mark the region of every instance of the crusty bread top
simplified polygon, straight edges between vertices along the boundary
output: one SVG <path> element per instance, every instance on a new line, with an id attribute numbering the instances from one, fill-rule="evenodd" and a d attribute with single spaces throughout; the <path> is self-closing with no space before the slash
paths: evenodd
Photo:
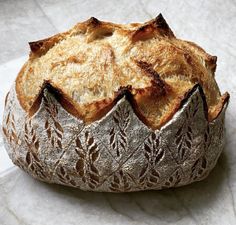
<path id="1" fill-rule="evenodd" d="M 23 67 L 16 80 L 16 90 L 20 103 L 25 110 L 32 113 L 38 98 L 45 85 L 49 85 L 60 93 L 66 103 L 64 105 L 74 115 L 88 123 L 92 122 L 100 118 L 110 110 L 121 95 L 128 93 L 136 112 L 147 125 L 154 129 L 159 128 L 169 120 L 178 109 L 182 100 L 195 84 L 199 83 L 202 87 L 206 97 L 208 107 L 209 119 L 215 119 L 222 107 L 224 100 L 228 98 L 228 94 L 221 96 L 219 89 L 214 78 L 214 74 L 216 67 L 216 57 L 208 54 L 201 48 L 192 42 L 184 41 L 176 38 L 161 14 L 156 18 L 144 24 L 138 23 L 123 25 L 100 21 L 94 18 L 78 24 L 67 32 L 58 34 L 45 40 L 30 43 L 31 52 L 29 59 Z"/>

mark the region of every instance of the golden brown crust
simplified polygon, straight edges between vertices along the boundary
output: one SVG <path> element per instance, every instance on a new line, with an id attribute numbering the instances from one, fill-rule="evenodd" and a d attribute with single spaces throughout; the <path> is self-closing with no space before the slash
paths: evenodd
<path id="1" fill-rule="evenodd" d="M 32 117 L 38 110 L 40 106 L 41 102 L 44 97 L 44 90 L 46 90 L 56 98 L 57 100 L 66 111 L 74 116 L 78 118 L 82 117 L 81 116 L 77 110 L 74 106 L 74 105 L 70 98 L 61 90 L 53 86 L 50 81 L 45 81 L 42 86 L 40 91 L 39 94 L 31 107 L 28 112 L 29 116 Z"/>
<path id="2" fill-rule="evenodd" d="M 213 108 L 208 110 L 208 121 L 212 121 L 212 120 L 216 119 L 221 112 L 225 104 L 229 101 L 230 95 L 227 91 L 226 93 L 225 93 L 221 96 L 220 100 L 217 105 Z"/>
<path id="3" fill-rule="evenodd" d="M 155 88 L 155 91 L 154 96 L 165 95 L 167 91 L 168 86 L 167 85 L 161 78 L 159 74 L 153 69 L 151 65 L 146 62 L 138 61 L 137 60 L 137 65 L 149 76 L 151 77 L 151 83 L 153 88 Z"/>
<path id="4" fill-rule="evenodd" d="M 187 94 L 196 84 L 200 84 L 206 97 L 208 108 L 209 120 L 213 119 L 219 114 L 224 103 L 228 97 L 224 95 L 221 98 L 219 90 L 214 78 L 217 58 L 208 54 L 201 48 L 194 43 L 180 40 L 176 38 L 161 14 L 154 19 L 144 24 L 135 23 L 123 25 L 100 21 L 93 17 L 83 23 L 79 23 L 70 30 L 46 39 L 30 43 L 31 52 L 29 60 L 23 67 L 16 80 L 16 91 L 20 104 L 31 116 L 35 113 L 42 97 L 42 91 L 46 88 L 55 95 L 64 108 L 73 115 L 89 123 L 101 118 L 110 110 L 121 96 L 125 95 L 132 105 L 138 116 L 149 126 L 154 129 L 159 128 L 169 120 L 180 107 Z"/>
<path id="5" fill-rule="evenodd" d="M 23 109 L 25 109 L 27 112 L 29 108 L 28 109 L 28 104 L 29 104 L 26 97 L 25 96 L 22 89 L 22 85 L 23 79 L 22 81 L 23 74 L 25 70 L 27 63 L 25 63 L 18 74 L 18 76 L 17 76 L 15 84 L 16 92 L 18 99 Z M 36 94 L 39 95 L 39 94 L 40 93 Z"/>
<path id="6" fill-rule="evenodd" d="M 214 76 L 214 73 L 216 69 L 217 63 L 216 65 L 217 60 L 217 56 L 212 56 L 204 51 L 204 49 L 203 49 L 199 46 L 192 42 L 188 41 L 184 41 L 184 43 L 191 47 L 192 50 L 197 50 L 197 52 L 199 55 L 200 56 L 205 60 L 206 65 L 211 71 Z"/>
<path id="7" fill-rule="evenodd" d="M 167 23 L 163 17 L 162 14 L 159 14 L 156 18 L 146 23 L 133 32 L 131 37 L 133 42 L 140 41 L 144 41 L 148 39 L 152 38 L 159 35 L 160 36 L 164 36 L 168 38 L 173 38 L 175 37 L 172 31 L 169 27 Z"/>
<path id="8" fill-rule="evenodd" d="M 38 57 L 42 56 L 42 55 L 46 54 L 46 52 L 56 44 L 61 41 L 65 37 L 66 33 L 61 33 L 48 38 L 32 42 L 29 42 L 29 44 L 31 51 L 30 56 L 31 58 Z"/>

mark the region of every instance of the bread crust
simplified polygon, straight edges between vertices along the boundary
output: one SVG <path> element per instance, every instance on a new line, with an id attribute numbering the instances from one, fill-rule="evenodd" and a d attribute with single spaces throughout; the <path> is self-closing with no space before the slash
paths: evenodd
<path id="1" fill-rule="evenodd" d="M 61 94 L 50 83 L 46 83 L 39 99 L 39 108 L 35 109 L 31 117 L 21 107 L 15 92 L 15 85 L 11 90 L 6 101 L 3 124 L 4 143 L 10 157 L 15 164 L 37 179 L 50 183 L 55 183 L 92 191 L 115 192 L 125 192 L 147 190 L 156 190 L 184 185 L 204 179 L 214 167 L 224 146 L 224 116 L 229 98 L 225 97 L 223 108 L 212 122 L 208 122 L 208 109 L 205 96 L 200 85 L 195 85 L 185 96 L 180 105 L 179 109 L 168 122 L 158 130 L 149 129 L 142 117 L 139 117 L 138 107 L 133 104 L 135 103 L 130 87 L 124 87 L 119 90 L 114 107 L 102 118 L 93 123 L 87 124 L 72 115 L 68 108 L 64 108 Z"/>
<path id="2" fill-rule="evenodd" d="M 123 25 L 100 21 L 93 17 L 83 23 L 79 23 L 70 30 L 39 41 L 29 43 L 31 51 L 29 59 L 18 75 L 16 82 L 16 90 L 21 106 L 31 115 L 34 110 L 45 84 L 50 84 L 62 98 L 64 107 L 76 117 L 81 119 L 87 124 L 95 121 L 101 118 L 112 109 L 116 102 L 117 94 L 122 88 L 127 87 L 132 97 L 137 112 L 144 122 L 153 129 L 159 129 L 166 124 L 179 108 L 184 97 L 196 84 L 200 84 L 206 97 L 207 103 L 209 108 L 208 117 L 211 122 L 220 112 L 227 94 L 221 96 L 214 78 L 217 57 L 209 55 L 200 47 L 193 43 L 177 39 L 161 14 L 154 19 L 143 24 L 133 24 Z M 75 54 L 69 54 L 65 43 L 72 49 L 78 41 L 81 49 Z M 68 56 L 63 58 L 63 48 Z M 66 87 L 65 83 L 71 79 L 70 83 Z M 73 73 L 73 67 L 79 71 Z M 73 80 L 82 87 L 73 84 Z M 95 77 L 89 82 L 90 76 Z M 86 51 L 83 45 L 90 50 Z"/>
<path id="3" fill-rule="evenodd" d="M 224 147 L 224 116 L 229 100 L 229 93 L 221 95 L 214 78 L 216 63 L 216 57 L 210 55 L 193 43 L 180 40 L 175 37 L 163 17 L 160 15 L 155 19 L 143 24 L 120 25 L 100 21 L 94 18 L 78 24 L 69 31 L 38 42 L 30 43 L 31 52 L 28 60 L 19 73 L 15 83 L 6 97 L 3 124 L 4 143 L 10 157 L 15 164 L 37 179 L 50 183 L 55 183 L 92 191 L 115 192 L 124 192 L 161 189 L 180 186 L 204 179 L 214 167 Z"/>

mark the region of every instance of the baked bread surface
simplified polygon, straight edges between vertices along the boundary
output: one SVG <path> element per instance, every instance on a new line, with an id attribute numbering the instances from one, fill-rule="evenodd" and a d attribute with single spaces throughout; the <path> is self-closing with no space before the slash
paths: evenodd
<path id="1" fill-rule="evenodd" d="M 205 94 L 208 107 L 208 117 L 210 121 L 218 115 L 228 94 L 221 96 L 220 92 L 214 77 L 216 66 L 216 57 L 208 54 L 201 48 L 194 43 L 177 39 L 162 16 L 162 15 L 144 24 L 136 23 L 123 25 L 100 21 L 94 18 L 76 25 L 70 30 L 47 39 L 30 43 L 31 52 L 29 59 L 23 67 L 17 78 L 16 85 L 17 96 L 23 109 L 32 114 L 38 109 L 37 100 L 45 86 L 49 84 L 63 96 L 65 108 L 72 114 L 88 124 L 101 118 L 113 107 L 122 94 L 128 93 L 134 109 L 139 117 L 145 124 L 154 129 L 158 129 L 168 121 L 180 107 L 181 102 L 194 85 L 199 83 L 202 87 Z"/>
<path id="2" fill-rule="evenodd" d="M 159 190 L 164 188 L 177 187 L 204 179 L 214 167 L 224 147 L 225 130 L 224 125 L 225 112 L 229 101 L 229 93 L 221 95 L 214 78 L 217 57 L 211 56 L 195 44 L 177 39 L 160 14 L 157 18 L 144 24 L 119 25 L 100 21 L 94 18 L 79 24 L 67 32 L 59 34 L 44 40 L 30 43 L 31 52 L 29 59 L 23 67 L 6 97 L 2 128 L 5 147 L 13 163 L 37 179 L 50 183 L 55 183 L 78 188 L 82 190 L 110 192 L 125 192 L 147 190 Z"/>

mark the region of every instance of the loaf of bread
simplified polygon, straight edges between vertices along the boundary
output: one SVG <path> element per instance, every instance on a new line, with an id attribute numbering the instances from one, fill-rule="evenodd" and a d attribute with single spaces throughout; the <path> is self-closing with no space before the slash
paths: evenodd
<path id="1" fill-rule="evenodd" d="M 37 179 L 48 182 L 72 186 L 85 190 L 115 192 L 123 192 L 165 188 L 185 185 L 205 178 L 215 165 L 224 145 L 224 117 L 229 97 L 228 93 L 221 95 L 214 77 L 216 66 L 216 57 L 208 54 L 194 43 L 177 39 L 161 14 L 154 19 L 143 24 L 135 23 L 125 25 L 103 22 L 93 18 L 78 24 L 68 31 L 43 40 L 29 43 L 31 51 L 28 60 L 20 71 L 12 88 L 6 97 L 3 127 L 5 145 L 10 157 L 14 163 Z"/>

